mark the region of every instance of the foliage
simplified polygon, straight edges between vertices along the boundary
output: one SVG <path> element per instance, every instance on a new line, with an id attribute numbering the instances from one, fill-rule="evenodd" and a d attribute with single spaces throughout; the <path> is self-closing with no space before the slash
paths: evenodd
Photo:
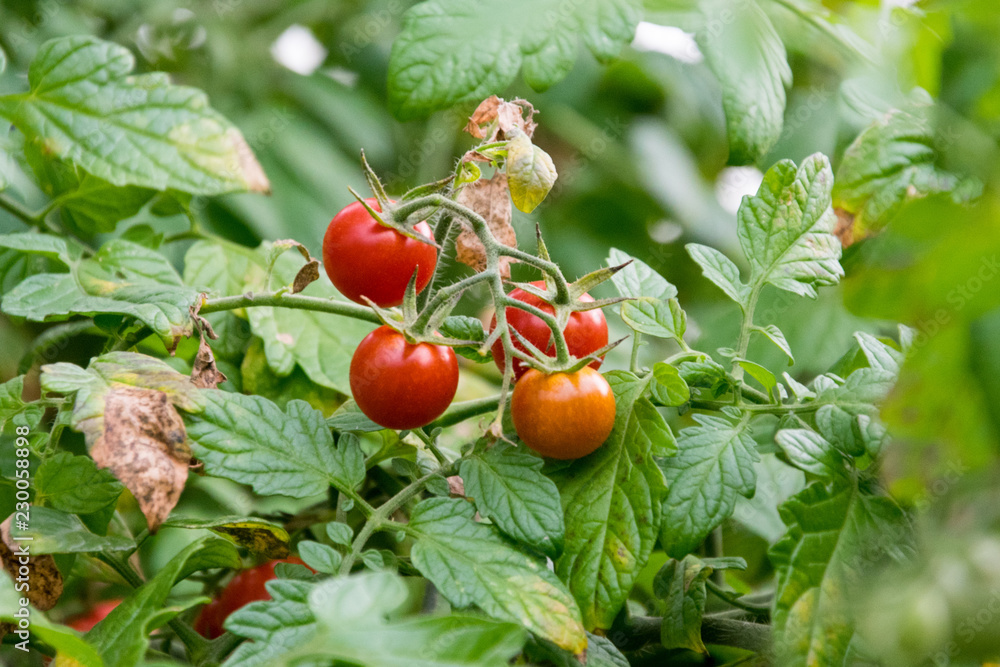
<path id="1" fill-rule="evenodd" d="M 835 12 L 808 0 L 681 0 L 476 3 L 442 0 L 309 4 L 219 2 L 203 9 L 145 1 L 128 8 L 101 0 L 76 6 L 26 2 L 0 12 L 0 188 L 0 337 L 9 352 L 0 369 L 0 558 L 1 659 L 17 664 L 146 665 L 437 665 L 577 664 L 978 665 L 1000 658 L 990 593 L 1000 581 L 993 485 L 1000 420 L 997 183 L 1000 87 L 985 79 L 1000 60 L 1000 24 L 988 2 L 873 8 L 870 3 L 839 3 Z M 314 260 L 326 222 L 365 185 L 378 202 L 381 225 L 409 236 L 421 220 L 432 228 L 438 264 L 425 290 L 412 281 L 400 308 L 352 302 L 339 293 Z M 462 358 L 458 397 L 425 426 L 399 431 L 379 427 L 351 398 L 353 352 L 380 322 L 415 342 L 452 347 Z M 545 459 L 520 442 L 510 414 L 514 357 L 546 373 L 573 373 L 598 358 L 615 400 L 614 427 L 600 449 L 571 461 Z M 237 570 L 294 553 L 303 560 L 277 565 L 268 595 L 231 614 L 218 640 L 198 635 L 195 618 Z M 603 307 L 615 342 L 590 357 L 575 359 L 563 331 L 571 312 Z M 552 332 L 545 352 L 507 326 L 514 285 L 552 304 L 554 312 L 532 311 Z M 281 40 L 305 30 L 327 47 L 322 68 L 300 75 L 282 67 Z M 642 36 L 660 26 L 688 31 L 687 55 L 652 53 Z M 125 600 L 83 636 L 64 623 L 100 597 Z M 18 573 L 15 549 L 31 544 L 29 574 Z M 19 609 L 28 605 L 30 629 L 19 633 Z M 727 210 L 726 188 L 743 196 Z"/>

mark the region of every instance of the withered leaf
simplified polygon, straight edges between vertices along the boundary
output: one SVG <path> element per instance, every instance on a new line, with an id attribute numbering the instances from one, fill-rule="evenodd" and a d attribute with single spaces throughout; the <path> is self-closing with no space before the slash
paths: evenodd
<path id="1" fill-rule="evenodd" d="M 191 375 L 191 382 L 196 386 L 200 388 L 208 388 L 215 389 L 218 385 L 227 380 L 227 377 L 217 369 L 216 362 L 213 353 L 204 336 L 202 336 L 198 352 L 196 356 Z"/>
<path id="2" fill-rule="evenodd" d="M 488 180 L 480 180 L 463 188 L 458 197 L 458 202 L 476 212 L 484 218 L 497 241 L 512 248 L 517 246 L 516 234 L 511 224 L 511 201 L 508 193 L 507 178 L 504 173 L 499 172 Z M 477 271 L 483 271 L 488 267 L 485 248 L 470 226 L 463 221 L 461 231 L 456 240 L 456 259 Z M 506 278 L 510 275 L 509 258 L 503 257 L 500 266 L 502 275 Z"/>
<path id="3" fill-rule="evenodd" d="M 257 193 L 270 194 L 271 190 L 270 182 L 248 143 L 239 131 L 234 128 L 229 131 L 228 137 L 236 150 L 236 158 L 237 164 L 233 165 L 235 173 L 240 174 L 246 185 L 248 191 Z"/>
<path id="4" fill-rule="evenodd" d="M 519 98 L 508 102 L 494 95 L 481 102 L 470 118 L 465 130 L 474 137 L 478 139 L 487 139 L 487 144 L 502 139 L 513 128 L 518 128 L 531 137 L 537 125 L 533 120 L 535 109 L 528 101 Z M 490 124 L 496 121 L 488 140 L 484 127 Z"/>
<path id="5" fill-rule="evenodd" d="M 311 283 L 319 279 L 320 275 L 319 268 L 319 261 L 314 258 L 308 261 L 299 271 L 296 275 L 291 288 L 291 293 L 296 294 L 301 292 Z"/>
<path id="6" fill-rule="evenodd" d="M 42 611 L 50 610 L 59 599 L 63 590 L 63 580 L 52 555 L 30 555 L 30 541 L 17 541 L 12 538 L 11 525 L 14 515 L 10 515 L 0 526 L 0 563 L 13 580 L 22 582 L 27 581 L 29 588 L 24 593 L 34 607 Z M 27 558 L 21 549 L 27 549 L 28 553 Z M 22 563 L 20 558 L 25 558 L 26 562 Z"/>
<path id="7" fill-rule="evenodd" d="M 450 492 L 453 497 L 465 497 L 464 480 L 458 475 L 448 476 L 447 480 Z"/>
<path id="8" fill-rule="evenodd" d="M 841 208 L 834 208 L 837 220 L 833 233 L 839 240 L 843 248 L 847 248 L 855 242 L 855 215 Z"/>
<path id="9" fill-rule="evenodd" d="M 104 396 L 103 430 L 90 451 L 98 466 L 109 468 L 120 481 L 132 492 L 147 520 L 150 532 L 155 532 L 177 503 L 185 484 L 191 459 L 191 452 L 186 441 L 186 430 L 182 419 L 164 392 L 128 386 L 113 386 Z"/>

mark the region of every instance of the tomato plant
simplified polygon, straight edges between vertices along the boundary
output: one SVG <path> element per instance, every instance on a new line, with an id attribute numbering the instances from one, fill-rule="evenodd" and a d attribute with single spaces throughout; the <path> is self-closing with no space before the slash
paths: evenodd
<path id="1" fill-rule="evenodd" d="M 996 483 L 1000 426 L 1000 196 L 1000 24 L 992 3 L 741 0 L 470 3 L 466 0 L 328 3 L 22 2 L 0 9 L 0 573 L 0 664 L 102 667 L 331 665 L 440 667 L 708 665 L 980 667 L 1000 663 L 995 617 L 1000 570 Z"/>
<path id="2" fill-rule="evenodd" d="M 603 311 L 596 309 L 572 312 L 563 331 L 569 353 L 577 358 L 583 358 L 605 347 L 608 343 L 607 323 Z M 523 352 L 527 350 L 518 337 L 523 337 L 533 346 L 551 356 L 556 352 L 550 329 L 540 318 L 519 308 L 507 308 L 506 315 L 508 326 L 517 333 L 513 341 L 514 347 Z M 518 287 L 509 293 L 510 298 L 539 308 L 546 313 L 552 314 L 554 309 L 538 297 Z M 494 360 L 499 369 L 503 372 L 505 357 L 502 342 L 497 340 L 492 347 Z M 514 358 L 513 363 L 515 379 L 519 379 L 529 368 L 522 360 Z M 580 303 L 594 303 L 593 297 L 586 293 L 580 296 Z M 541 290 L 545 285 L 544 281 L 534 281 L 532 286 Z M 595 369 L 600 368 L 602 360 L 595 360 L 589 365 Z M 490 330 L 496 330 L 496 316 L 491 319 Z"/>

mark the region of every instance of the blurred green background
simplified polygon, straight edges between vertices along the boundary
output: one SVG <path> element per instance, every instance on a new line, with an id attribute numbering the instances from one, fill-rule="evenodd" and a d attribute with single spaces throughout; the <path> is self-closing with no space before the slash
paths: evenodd
<path id="1" fill-rule="evenodd" d="M 682 247 L 691 240 L 715 246 L 739 262 L 735 215 L 741 196 L 755 191 L 766 168 L 780 159 L 827 153 L 836 168 L 846 148 L 863 129 L 909 100 L 918 86 L 935 100 L 936 160 L 941 169 L 982 182 L 985 193 L 974 211 L 939 196 L 907 202 L 882 233 L 845 250 L 846 281 L 812 301 L 770 291 L 758 309 L 759 319 L 779 325 L 797 356 L 792 368 L 774 347 L 758 341 L 749 356 L 802 381 L 828 369 L 849 350 L 854 330 L 895 336 L 897 321 L 917 328 L 917 348 L 885 410 L 894 442 L 879 474 L 906 506 L 940 508 L 922 518 L 923 556 L 908 579 L 939 582 L 941 559 L 964 563 L 972 540 L 994 540 L 1000 525 L 987 493 L 997 464 L 1000 406 L 1000 202 L 996 198 L 1000 177 L 1000 14 L 993 0 L 761 2 L 786 45 L 793 75 L 781 138 L 757 165 L 730 166 L 721 88 L 689 34 L 672 25 L 680 0 L 650 0 L 635 40 L 611 65 L 600 65 L 584 50 L 568 78 L 544 92 L 534 92 L 519 80 L 500 96 L 528 98 L 540 112 L 536 142 L 552 156 L 561 176 L 552 194 L 531 216 L 514 213 L 518 235 L 529 244 L 538 221 L 554 258 L 574 277 L 603 264 L 611 246 L 647 261 L 678 287 L 694 346 L 707 352 L 732 343 L 739 324 L 737 308 L 702 276 Z M 473 140 L 459 131 L 474 104 L 401 124 L 387 111 L 387 60 L 408 3 L 404 0 L 344 1 L 215 0 L 203 2 L 90 0 L 1 1 L 0 43 L 9 60 L 0 92 L 23 91 L 27 65 L 40 44 L 52 37 L 87 32 L 120 43 L 135 52 L 139 71 L 168 71 L 175 82 L 205 89 L 213 105 L 241 128 L 272 181 L 272 196 L 236 195 L 196 202 L 208 225 L 218 234 L 251 246 L 265 239 L 296 238 L 318 255 L 323 232 L 334 213 L 353 200 L 346 187 L 364 188 L 358 157 L 361 148 L 393 192 L 443 176 Z M 782 530 L 773 504 L 801 487 L 801 480 L 776 470 L 763 472 L 759 496 L 739 509 L 726 537 L 734 552 L 744 549 L 761 578 L 769 572 L 762 551 Z M 0 381 L 13 376 L 23 352 L 43 327 L 17 325 L 0 318 Z M 46 199 L 5 149 L 15 153 L 16 133 L 0 132 L 0 170 L 33 209 Z M 970 565 L 963 590 L 947 589 L 941 597 L 972 595 L 984 578 L 1000 582 L 1000 558 L 983 572 Z M 184 230 L 187 221 L 142 213 L 119 228 L 147 224 L 164 233 Z M 891 643 L 899 626 L 922 621 L 905 618 L 874 633 Z M 642 350 L 647 364 L 670 351 L 651 344 Z M 0 233 L 23 227 L 0 211 Z M 626 366 L 628 350 L 616 350 L 607 367 Z M 829 18 L 827 30 L 803 18 L 806 11 Z M 245 493 L 220 482 L 211 490 L 225 496 Z M 970 507 L 971 519 L 954 522 L 954 507 Z M 610 316 L 613 339 L 626 333 L 617 316 Z M 86 351 L 68 349 L 61 357 L 87 356 Z M 12 268 L 0 263 L 0 285 L 8 274 Z M 473 299 L 462 306 L 468 313 L 478 312 Z"/>

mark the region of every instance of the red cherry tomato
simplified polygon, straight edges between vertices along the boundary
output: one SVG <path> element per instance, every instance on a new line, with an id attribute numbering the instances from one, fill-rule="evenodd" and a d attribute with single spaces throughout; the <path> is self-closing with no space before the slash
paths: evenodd
<path id="1" fill-rule="evenodd" d="M 350 383 L 353 397 L 364 414 L 381 426 L 399 430 L 416 428 L 427 424 L 443 413 L 455 396 L 459 375 L 456 355 L 450 348 L 427 343 L 411 344 L 398 332 L 387 326 L 382 326 L 370 333 L 355 350 L 350 367 Z"/>
<path id="2" fill-rule="evenodd" d="M 274 560 L 238 573 L 221 592 L 217 598 L 203 607 L 194 625 L 195 630 L 209 639 L 215 639 L 224 633 L 223 624 L 231 613 L 251 602 L 271 599 L 265 587 L 266 582 L 278 578 L 274 570 L 277 563 L 292 563 L 304 565 L 302 560 L 294 556 L 284 559 Z"/>
<path id="3" fill-rule="evenodd" d="M 584 357 L 600 349 L 608 344 L 608 328 L 604 313 L 599 309 L 572 313 L 563 332 L 570 354 L 578 358 Z M 509 326 L 540 350 L 554 356 L 555 348 L 550 329 L 541 318 L 515 307 L 508 307 L 505 312 Z M 550 314 L 554 312 L 554 308 L 543 300 L 518 288 L 510 292 L 510 297 L 536 307 Z M 505 357 L 502 341 L 497 340 L 492 347 L 495 362 L 500 370 L 504 371 Z M 515 358 L 513 364 L 515 381 L 520 379 L 529 368 L 522 360 Z M 517 338 L 512 335 L 512 342 L 517 350 L 527 351 Z M 531 285 L 544 289 L 545 285 L 544 281 L 534 281 Z M 584 294 L 579 300 L 590 301 L 595 300 L 588 294 Z M 602 362 L 598 360 L 590 364 L 591 368 L 598 369 Z M 496 318 L 494 314 L 490 327 L 491 331 L 496 327 Z"/>
<path id="4" fill-rule="evenodd" d="M 511 401 L 512 420 L 519 437 L 529 447 L 546 457 L 563 460 L 580 458 L 591 453 L 603 444 L 611 433 L 615 420 L 615 399 L 609 383 L 601 374 L 588 366 L 574 373 L 561 373 L 545 374 L 536 369 L 529 369 L 515 386 Z"/>
<path id="5" fill-rule="evenodd" d="M 88 632 L 122 602 L 122 598 L 96 602 L 88 611 L 73 617 L 66 622 L 66 625 L 82 633 Z"/>
<path id="6" fill-rule="evenodd" d="M 425 288 L 432 276 L 437 261 L 437 249 L 433 246 L 404 236 L 395 230 L 378 224 L 360 202 L 354 202 L 343 209 L 333 218 L 325 234 L 323 246 L 323 263 L 330 280 L 340 292 L 353 301 L 364 304 L 362 296 L 366 296 L 379 306 L 390 307 L 401 304 L 408 284 L 415 270 L 417 274 L 416 289 L 418 293 Z M 419 222 L 414 229 L 419 234 L 433 240 L 431 229 L 426 222 Z M 377 211 L 382 211 L 376 199 L 366 199 L 367 204 Z"/>

